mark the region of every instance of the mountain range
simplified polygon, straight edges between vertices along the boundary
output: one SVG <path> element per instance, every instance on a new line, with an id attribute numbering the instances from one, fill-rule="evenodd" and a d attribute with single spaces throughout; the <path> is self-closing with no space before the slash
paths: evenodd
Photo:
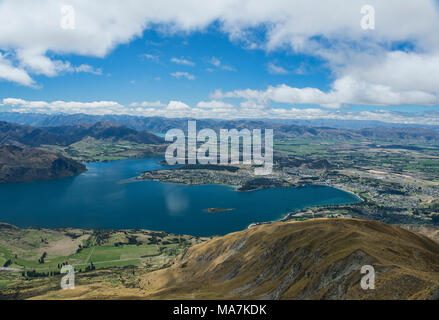
<path id="1" fill-rule="evenodd" d="M 137 131 L 120 124 L 108 122 L 100 122 L 93 124 L 81 124 L 68 126 L 50 127 L 36 127 L 0 121 L 0 183 L 17 182 L 28 182 L 40 180 L 50 180 L 78 174 L 85 171 L 86 167 L 81 163 L 62 155 L 56 150 L 44 150 L 38 147 L 59 146 L 68 146 L 80 141 L 103 141 L 112 143 L 121 141 L 152 145 L 161 145 L 165 139 L 146 131 Z"/>
<path id="2" fill-rule="evenodd" d="M 276 138 L 302 138 L 368 140 L 410 140 L 433 141 L 439 140 L 439 127 L 431 126 L 392 124 L 377 121 L 373 122 L 331 121 L 267 120 L 233 120 L 197 119 L 197 130 L 208 128 L 218 131 L 220 129 L 262 129 L 267 128 L 273 129 Z M 147 137 L 139 137 L 144 130 L 158 134 L 164 134 L 172 128 L 187 130 L 187 122 L 192 119 L 180 118 L 143 117 L 124 115 L 107 115 L 99 116 L 95 115 L 77 114 L 70 115 L 64 114 L 49 115 L 33 114 L 23 114 L 3 111 L 0 115 L 0 120 L 4 120 L 17 123 L 36 126 L 41 130 L 52 133 L 73 133 L 73 136 L 83 136 L 97 124 L 108 123 L 122 125 L 123 127 L 117 130 L 125 131 L 126 136 L 136 141 L 149 141 Z M 140 131 L 136 134 L 127 129 Z M 74 137 L 70 136 L 69 141 Z"/>
<path id="3" fill-rule="evenodd" d="M 108 121 L 120 123 L 137 130 L 150 130 L 154 132 L 159 132 L 151 130 L 153 127 L 154 119 L 166 119 L 168 118 L 124 115 L 99 115 L 77 114 L 66 114 L 62 113 L 54 114 L 30 113 L 8 112 L 0 112 L 0 121 L 4 121 L 37 126 L 56 126 L 73 125 L 81 123 L 87 124 L 91 124 L 102 121 Z M 290 124 L 313 127 L 329 127 L 339 129 L 357 130 L 377 127 L 394 128 L 402 127 L 425 128 L 439 130 L 439 126 L 423 124 L 391 123 L 373 120 L 353 120 L 331 119 L 311 119 L 307 120 L 301 119 L 258 119 L 254 121 L 262 121 L 267 123 Z M 208 120 L 211 121 L 219 121 L 217 120 Z"/>
<path id="4" fill-rule="evenodd" d="M 114 141 L 127 141 L 144 144 L 159 144 L 164 142 L 164 139 L 146 131 L 137 131 L 120 124 L 109 122 L 99 122 L 92 124 L 80 124 L 68 126 L 48 127 L 36 127 L 0 121 L 0 144 L 9 144 L 36 147 L 43 145 L 55 145 L 66 146 L 79 141 L 87 137 L 91 137 L 97 139 L 102 139 Z"/>

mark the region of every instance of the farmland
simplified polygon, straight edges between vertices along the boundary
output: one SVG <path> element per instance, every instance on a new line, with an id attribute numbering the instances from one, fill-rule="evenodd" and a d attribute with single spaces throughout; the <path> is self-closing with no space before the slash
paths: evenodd
<path id="1" fill-rule="evenodd" d="M 60 271 L 63 265 L 72 265 L 79 277 L 88 275 L 92 272 L 98 272 L 110 269 L 116 272 L 128 269 L 132 271 L 141 269 L 143 273 L 149 270 L 160 269 L 168 264 L 187 247 L 205 240 L 201 238 L 182 235 L 175 235 L 164 232 L 157 232 L 145 230 L 98 230 L 66 229 L 48 229 L 30 228 L 22 229 L 6 224 L 0 224 L 0 266 L 17 269 L 16 271 L 0 272 L 0 295 L 11 293 L 12 291 L 20 293 L 26 287 L 35 289 L 44 283 L 43 287 L 52 283 L 58 286 L 61 275 Z"/>

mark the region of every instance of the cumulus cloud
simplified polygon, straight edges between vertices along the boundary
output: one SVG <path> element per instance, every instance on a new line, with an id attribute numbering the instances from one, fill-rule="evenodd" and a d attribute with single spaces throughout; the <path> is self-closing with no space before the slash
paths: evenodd
<path id="1" fill-rule="evenodd" d="M 214 57 L 212 57 L 210 61 L 211 64 L 217 67 L 220 67 L 221 66 L 221 62 L 218 58 Z"/>
<path id="2" fill-rule="evenodd" d="M 6 98 L 2 100 L 2 104 L 5 105 L 9 105 L 13 106 L 20 105 L 24 105 L 28 102 L 27 101 L 22 99 L 16 98 Z"/>
<path id="3" fill-rule="evenodd" d="M 97 75 L 102 75 L 102 69 L 100 68 L 94 68 L 94 67 L 87 64 L 81 64 L 81 65 L 74 67 L 76 66 L 70 66 L 74 72 L 80 72 L 89 73 Z M 68 70 L 70 70 L 69 68 Z"/>
<path id="4" fill-rule="evenodd" d="M 15 112 L 36 113 L 69 113 L 67 114 L 83 113 L 99 115 L 112 114 L 125 114 L 124 106 L 117 102 L 111 101 L 80 102 L 74 101 L 55 101 L 51 102 L 41 101 L 27 101 L 22 99 L 12 98 L 6 98 L 2 100 L 4 106 L 12 106 L 11 110 Z"/>
<path id="5" fill-rule="evenodd" d="M 195 78 L 195 76 L 187 72 L 174 72 L 170 74 L 172 76 L 176 78 L 182 78 L 182 77 L 187 79 L 190 80 L 194 80 Z"/>
<path id="6" fill-rule="evenodd" d="M 171 62 L 182 65 L 193 66 L 195 65 L 195 63 L 189 60 L 182 58 L 177 58 L 173 57 L 172 59 L 171 57 Z"/>
<path id="7" fill-rule="evenodd" d="M 34 81 L 25 70 L 13 66 L 11 62 L 12 61 L 7 60 L 0 52 L 0 79 L 8 81 L 10 81 L 23 85 L 30 86 L 34 84 Z"/>
<path id="8" fill-rule="evenodd" d="M 158 101 L 143 101 L 141 102 L 134 102 L 129 105 L 131 107 L 164 107 L 167 105 Z"/>
<path id="9" fill-rule="evenodd" d="M 427 106 L 432 106 L 439 105 L 439 94 L 416 90 L 394 90 L 391 86 L 361 81 L 350 76 L 346 76 L 336 80 L 333 84 L 332 89 L 328 92 L 324 92 L 319 89 L 310 87 L 302 88 L 296 88 L 284 84 L 276 86 L 270 86 L 265 90 L 255 90 L 249 89 L 224 92 L 218 90 L 211 94 L 211 99 L 236 98 L 265 105 L 269 105 L 274 102 L 294 105 L 303 104 L 315 104 L 327 108 L 340 108 L 344 105 L 353 104 L 358 104 L 379 106 L 396 105 L 408 105 L 421 104 Z"/>
<path id="10" fill-rule="evenodd" d="M 140 56 L 146 59 L 151 60 L 155 62 L 158 62 L 159 60 L 159 56 L 157 55 L 150 54 L 144 53 L 146 54 L 143 54 Z"/>
<path id="11" fill-rule="evenodd" d="M 376 13 L 376 30 L 366 30 L 360 29 L 361 11 L 364 1 L 357 0 L 336 0 L 323 2 L 319 0 L 272 0 L 268 6 L 265 2 L 254 0 L 245 1 L 225 0 L 163 0 L 159 2 L 132 0 L 122 3 L 118 1 L 102 1 L 70 0 L 76 15 L 75 30 L 65 30 L 60 27 L 61 3 L 52 0 L 32 1 L 3 0 L 0 4 L 0 79 L 30 86 L 35 84 L 31 74 L 52 76 L 69 69 L 67 61 L 57 60 L 51 55 L 74 54 L 88 56 L 103 57 L 120 44 L 127 43 L 140 36 L 146 28 L 158 27 L 161 32 L 195 32 L 204 30 L 216 21 L 222 33 L 228 34 L 231 40 L 242 43 L 249 49 L 280 50 L 315 56 L 325 61 L 335 79 L 329 92 L 323 92 L 317 88 L 295 88 L 273 87 L 275 92 L 299 103 L 316 103 L 335 108 L 345 103 L 368 103 L 380 105 L 407 103 L 431 105 L 437 104 L 438 85 L 439 36 L 439 12 L 433 0 L 404 1 L 394 0 L 370 0 L 367 4 L 374 5 Z M 172 76 L 194 79 L 193 75 L 175 71 Z M 225 66 L 218 60 L 212 60 L 214 66 L 234 70 L 229 66 Z M 394 50 L 399 44 L 407 44 L 407 50 Z M 261 30 L 266 30 L 261 38 Z"/>
<path id="12" fill-rule="evenodd" d="M 21 50 L 17 50 L 14 57 L 20 61 L 20 62 L 14 66 L 13 61 L 0 53 L 0 78 L 17 83 L 22 85 L 31 86 L 35 84 L 34 80 L 30 77 L 29 73 L 51 77 L 55 76 L 62 72 L 75 73 L 89 73 L 97 75 L 102 75 L 102 69 L 93 67 L 87 64 L 82 64 L 76 67 L 67 61 L 56 60 L 52 60 L 37 51 Z"/>
<path id="13" fill-rule="evenodd" d="M 267 65 L 267 69 L 270 74 L 279 74 L 277 75 L 287 74 L 290 72 L 284 68 L 280 66 L 275 65 L 275 64 L 271 62 Z"/>
<path id="14" fill-rule="evenodd" d="M 235 71 L 237 70 L 233 67 L 229 65 L 224 64 L 221 60 L 215 57 L 212 57 L 209 61 L 209 63 L 217 68 L 219 68 L 223 70 L 230 71 Z M 209 68 L 208 71 L 213 71 L 213 69 Z"/>
<path id="15" fill-rule="evenodd" d="M 31 113 L 43 113 L 50 114 L 55 113 L 78 114 L 80 113 L 96 115 L 106 115 L 111 114 L 120 115 L 125 114 L 130 115 L 147 116 L 154 115 L 167 116 L 171 115 L 179 117 L 182 117 L 192 110 L 188 105 L 181 101 L 173 100 L 166 104 L 159 101 L 153 101 L 133 102 L 126 106 L 115 101 L 94 101 L 90 102 L 68 101 L 55 101 L 51 102 L 43 101 L 30 101 L 18 98 L 4 98 L 1 104 L 4 110 L 9 110 L 14 112 Z"/>
<path id="16" fill-rule="evenodd" d="M 213 100 L 211 101 L 202 101 L 198 102 L 197 107 L 201 108 L 214 109 L 230 109 L 228 110 L 234 109 L 234 106 L 231 104 L 220 101 Z"/>
<path id="17" fill-rule="evenodd" d="M 176 101 L 172 100 L 172 102 L 171 100 L 167 106 L 167 109 L 170 110 L 178 111 L 183 110 L 188 110 L 191 108 L 188 105 L 180 101 Z"/>

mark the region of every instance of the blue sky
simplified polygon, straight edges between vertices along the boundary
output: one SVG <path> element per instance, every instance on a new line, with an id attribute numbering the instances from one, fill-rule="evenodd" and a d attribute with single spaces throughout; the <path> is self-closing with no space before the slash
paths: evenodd
<path id="1" fill-rule="evenodd" d="M 314 0 L 308 2 L 275 0 L 268 5 L 258 1 L 214 1 L 209 4 L 196 0 L 179 1 L 165 0 L 159 3 L 131 0 L 127 6 L 117 2 L 74 0 L 68 2 L 75 20 L 72 29 L 61 27 L 65 17 L 64 4 L 46 0 L 40 2 L 3 0 L 0 5 L 0 110 L 21 112 L 113 114 L 129 114 L 147 116 L 234 118 L 304 118 L 358 119 L 439 124 L 439 119 L 431 116 L 439 105 L 439 41 L 435 32 L 439 27 L 439 13 L 433 0 L 421 0 L 414 3 L 395 1 L 370 1 L 373 11 L 361 15 L 364 2 L 356 0 L 347 3 L 339 0 L 330 3 Z M 374 22 L 372 29 L 364 29 L 362 23 L 366 15 Z M 422 112 L 429 112 L 429 117 L 423 117 Z"/>
<path id="2" fill-rule="evenodd" d="M 238 41 L 232 41 L 213 26 L 202 33 L 168 35 L 152 30 L 145 31 L 141 36 L 129 43 L 121 45 L 102 58 L 93 58 L 74 55 L 52 55 L 53 59 L 67 59 L 74 65 L 88 64 L 102 70 L 102 74 L 82 73 L 63 73 L 56 77 L 36 76 L 37 88 L 23 86 L 5 82 L 1 83 L 1 91 L 28 100 L 77 100 L 81 101 L 114 100 L 126 104 L 136 101 L 157 101 L 182 100 L 189 104 L 195 104 L 199 101 L 209 99 L 209 94 L 218 89 L 225 91 L 250 88 L 262 91 L 271 84 L 286 84 L 298 87 L 316 87 L 322 90 L 329 90 L 331 73 L 318 58 L 284 51 L 268 52 L 261 50 L 248 49 Z M 289 71 L 285 74 L 269 72 L 269 63 Z M 194 76 L 194 81 L 184 77 L 175 78 L 171 74 L 176 72 L 186 72 Z M 172 58 L 189 61 L 191 65 L 173 62 Z M 220 66 L 215 65 L 219 60 Z"/>

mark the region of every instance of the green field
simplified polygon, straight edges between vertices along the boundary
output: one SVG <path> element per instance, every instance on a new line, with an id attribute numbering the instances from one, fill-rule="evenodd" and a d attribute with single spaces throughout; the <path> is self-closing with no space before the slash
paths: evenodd
<path id="1" fill-rule="evenodd" d="M 103 140 L 99 140 L 89 137 L 88 137 L 80 141 L 72 144 L 66 147 L 61 146 L 47 145 L 41 146 L 45 149 L 62 154 L 67 157 L 80 161 L 93 162 L 99 162 L 117 160 L 129 158 L 136 158 L 145 156 L 145 154 L 149 155 L 155 152 L 156 145 L 139 144 L 137 143 L 126 141 L 120 141 L 116 142 Z"/>
<path id="2" fill-rule="evenodd" d="M 126 245 L 117 247 L 113 246 L 103 246 L 95 247 L 93 252 L 89 260 L 95 262 L 116 260 L 139 259 L 145 257 L 159 255 L 160 252 L 156 244 L 152 244 L 150 245 Z"/>
<path id="3" fill-rule="evenodd" d="M 7 225 L 0 224 L 0 266 L 5 266 L 6 261 L 8 267 L 20 269 L 24 272 L 35 272 L 40 275 L 45 276 L 59 272 L 63 264 L 68 264 L 74 266 L 76 271 L 87 271 L 94 269 L 118 268 L 128 266 L 151 267 L 161 266 L 180 253 L 185 248 L 202 240 L 191 236 L 179 236 L 162 232 L 156 232 L 141 230 L 127 230 L 123 231 L 109 230 L 97 230 L 61 229 L 57 230 L 47 229 L 26 229 L 12 228 Z M 3 273 L 0 278 L 2 288 L 8 286 L 12 280 Z M 39 261 L 44 254 L 44 261 Z"/>

